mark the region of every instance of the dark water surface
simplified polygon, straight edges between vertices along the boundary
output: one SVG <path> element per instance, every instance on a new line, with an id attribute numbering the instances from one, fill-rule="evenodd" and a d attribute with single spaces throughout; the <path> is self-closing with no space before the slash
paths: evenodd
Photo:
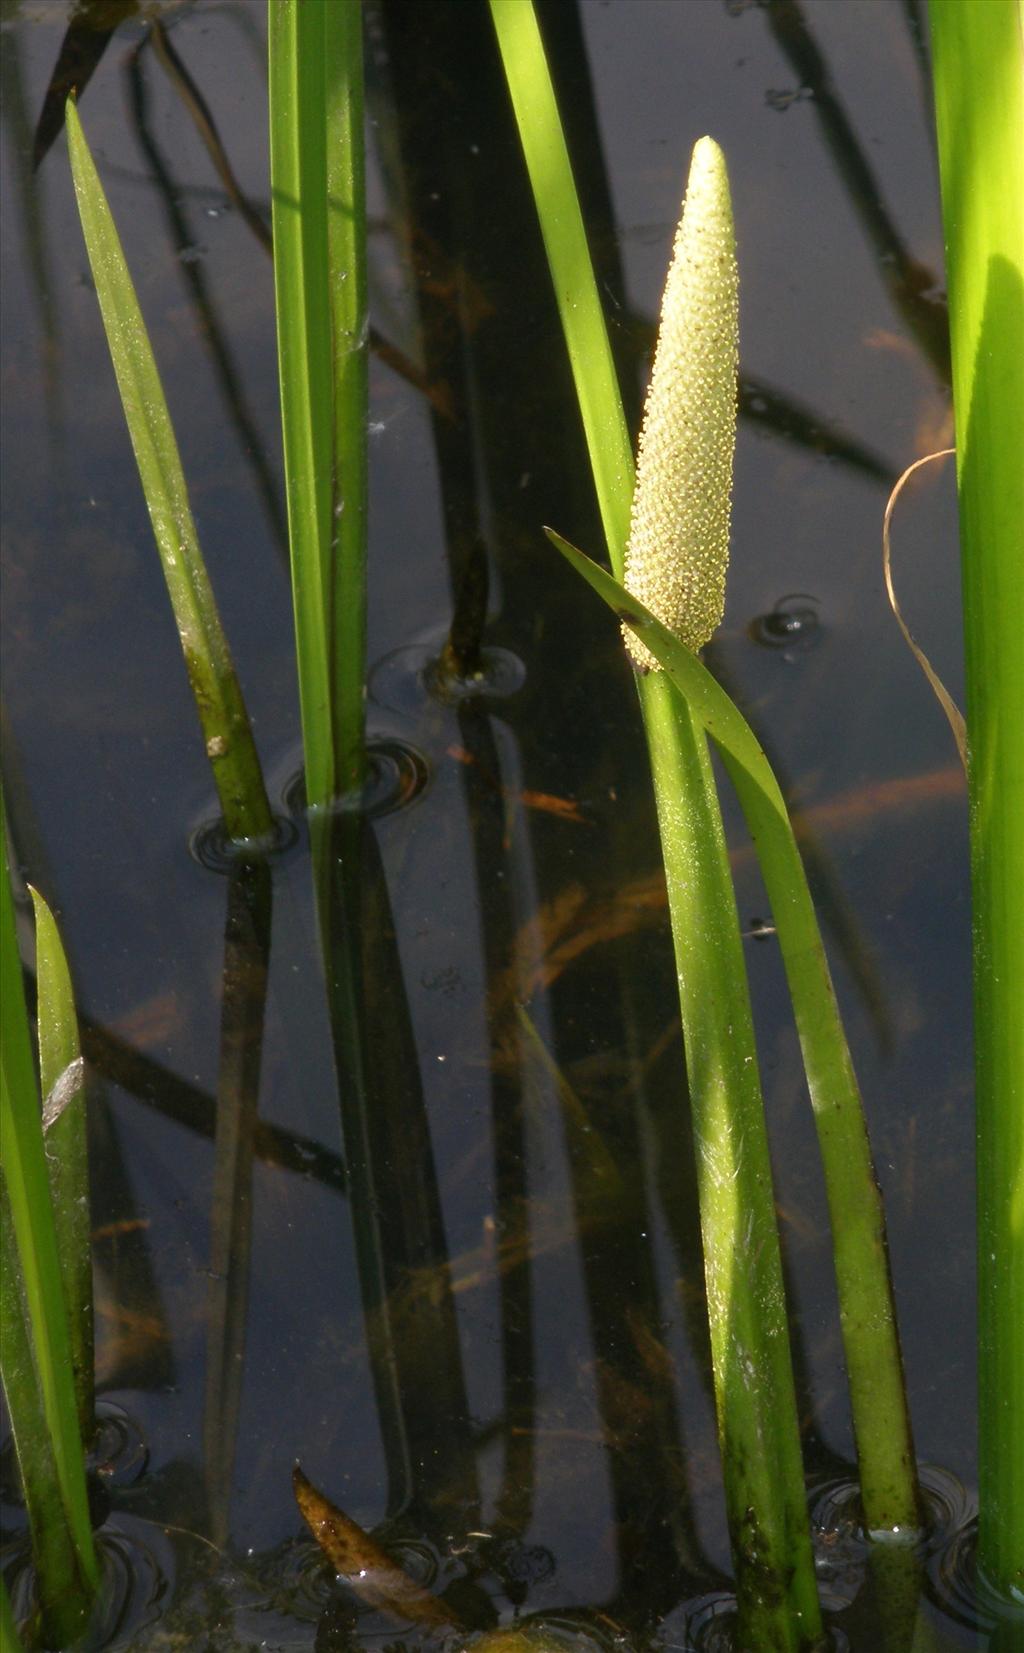
<path id="1" fill-rule="evenodd" d="M 418 1639 L 337 1595 L 295 1510 L 292 1463 L 454 1603 L 471 1629 L 522 1611 L 557 1616 L 563 1638 L 685 1648 L 730 1570 L 715 1444 L 682 1056 L 653 810 L 631 677 L 611 622 L 543 541 L 545 521 L 596 554 L 601 538 L 562 341 L 486 11 L 473 0 L 372 0 L 366 11 L 372 321 L 389 348 L 371 355 L 370 729 L 420 754 L 426 787 L 364 832 L 360 905 L 372 1068 L 363 1116 L 334 1064 L 305 837 L 261 880 L 233 884 L 189 853 L 214 799 L 97 314 L 61 134 L 33 176 L 31 138 L 69 14 L 63 0 L 3 4 L 3 471 L 5 783 L 19 866 L 55 905 L 68 947 L 92 1064 L 99 1376 L 149 1448 L 144 1474 L 112 1489 L 113 1525 L 138 1581 L 115 1647 L 314 1649 Z M 913 1 L 546 0 L 541 10 L 634 425 L 692 142 L 709 131 L 729 159 L 739 242 L 743 394 L 726 621 L 707 658 L 756 725 L 813 840 L 813 878 L 863 1088 L 884 1193 L 919 1458 L 974 1489 L 972 1106 L 966 808 L 949 730 L 885 605 L 879 534 L 888 487 L 907 463 L 951 439 L 943 355 L 942 246 L 925 72 Z M 277 807 L 299 764 L 269 259 L 223 186 L 137 18 L 119 27 L 79 104 L 153 335 L 203 544 Z M 850 1478 L 852 1446 L 819 1160 L 775 941 L 751 934 L 748 950 L 777 1175 L 808 1468 L 815 1486 Z M 164 10 L 169 37 L 203 92 L 242 188 L 268 217 L 264 9 L 256 0 L 199 0 Z M 908 496 L 895 525 L 896 578 L 910 622 L 957 699 L 961 676 L 953 480 L 943 471 Z M 419 668 L 436 654 L 483 551 L 491 583 L 485 646 L 508 652 L 493 691 L 445 705 L 425 692 Z M 731 802 L 741 916 L 753 933 L 767 909 Z M 848 1565 L 822 1554 L 826 1602 L 840 1609 L 860 1584 L 856 1546 Z M 880 1646 L 864 1595 L 835 1621 L 856 1653 Z M 989 1645 L 949 1624 L 949 1646 Z"/>

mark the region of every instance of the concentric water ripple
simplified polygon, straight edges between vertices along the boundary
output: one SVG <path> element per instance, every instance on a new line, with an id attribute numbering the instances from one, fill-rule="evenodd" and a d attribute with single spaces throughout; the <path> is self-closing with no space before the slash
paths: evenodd
<path id="1" fill-rule="evenodd" d="M 331 807 L 331 813 L 358 813 L 369 819 L 377 819 L 407 808 L 423 794 L 430 780 L 430 767 L 425 757 L 412 744 L 397 738 L 384 738 L 367 741 L 367 774 L 363 786 L 355 792 L 341 795 Z M 284 802 L 293 819 L 303 818 L 307 811 L 304 776 L 300 770 L 284 788 Z"/>
<path id="2" fill-rule="evenodd" d="M 427 699 L 448 705 L 474 698 L 503 699 L 515 694 L 523 685 L 526 674 L 523 662 L 511 651 L 490 645 L 481 650 L 481 669 L 461 678 L 444 667 L 444 638 L 438 638 L 395 650 L 380 660 L 369 675 L 368 686 L 371 697 L 378 706 L 409 716 L 417 716 Z"/>
<path id="3" fill-rule="evenodd" d="M 201 823 L 189 836 L 188 847 L 192 858 L 209 871 L 224 875 L 241 865 L 267 859 L 279 859 L 297 843 L 298 835 L 294 823 L 285 816 L 273 815 L 273 838 L 269 843 L 232 840 L 228 835 L 220 817 Z"/>

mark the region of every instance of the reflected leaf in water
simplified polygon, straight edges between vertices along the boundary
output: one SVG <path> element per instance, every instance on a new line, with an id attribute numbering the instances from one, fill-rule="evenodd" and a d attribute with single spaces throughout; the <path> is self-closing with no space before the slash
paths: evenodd
<path id="1" fill-rule="evenodd" d="M 33 169 L 38 168 L 64 126 L 64 109 L 69 92 L 81 95 L 106 51 L 108 44 L 119 26 L 139 11 L 138 0 L 79 0 L 74 8 L 52 72 L 38 120 L 33 147 Z"/>

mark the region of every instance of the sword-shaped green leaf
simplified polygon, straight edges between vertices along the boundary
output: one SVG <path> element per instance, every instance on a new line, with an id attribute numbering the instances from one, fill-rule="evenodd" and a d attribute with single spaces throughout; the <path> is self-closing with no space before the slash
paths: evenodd
<path id="1" fill-rule="evenodd" d="M 96 291 L 131 440 L 227 832 L 233 840 L 269 843 L 273 835 L 273 822 L 244 702 L 197 538 L 178 449 L 154 355 L 114 221 L 87 144 L 73 99 L 69 99 L 66 112 L 68 143 L 77 204 Z"/>

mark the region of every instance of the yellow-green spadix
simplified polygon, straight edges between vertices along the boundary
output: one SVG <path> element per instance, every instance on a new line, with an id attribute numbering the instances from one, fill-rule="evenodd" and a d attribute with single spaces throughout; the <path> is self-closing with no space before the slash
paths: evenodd
<path id="1" fill-rule="evenodd" d="M 658 338 L 640 438 L 624 584 L 694 652 L 710 639 L 722 619 L 728 552 L 732 471 L 737 412 L 738 284 L 731 202 L 724 156 L 716 143 L 706 136 L 695 144 L 684 203 L 663 298 Z M 629 628 L 622 628 L 634 662 L 654 670 L 659 664 Z"/>

